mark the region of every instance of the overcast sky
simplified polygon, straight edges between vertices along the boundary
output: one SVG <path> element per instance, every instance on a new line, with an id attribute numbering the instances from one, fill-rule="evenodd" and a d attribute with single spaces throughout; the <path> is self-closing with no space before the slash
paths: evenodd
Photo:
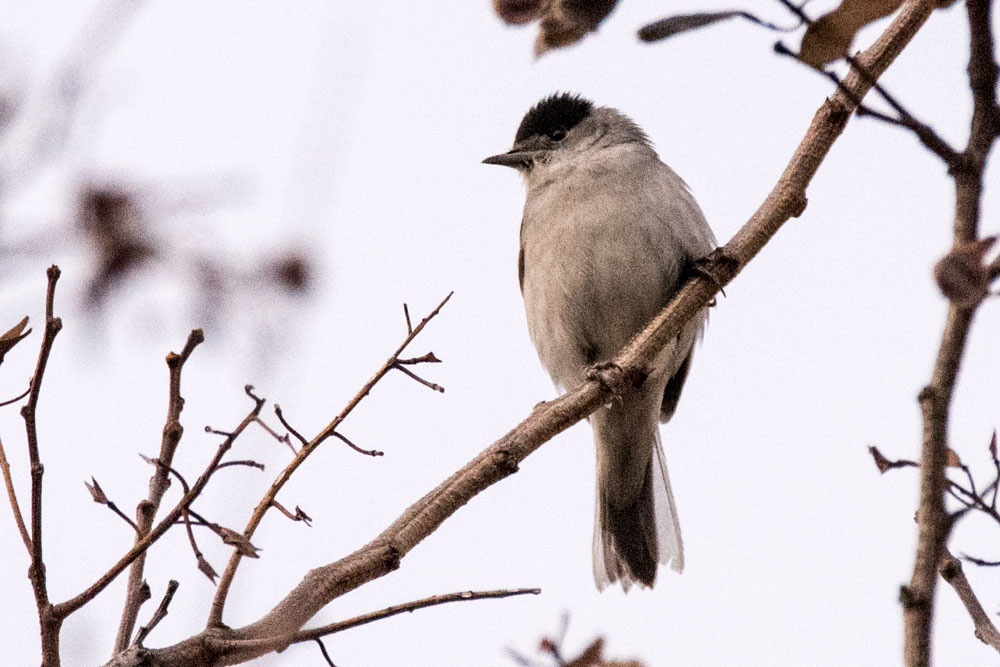
<path id="1" fill-rule="evenodd" d="M 637 43 L 635 29 L 672 11 L 705 10 L 702 4 L 625 0 L 595 36 L 536 61 L 530 56 L 535 28 L 504 28 L 486 0 L 413 5 L 359 2 L 149 2 L 126 19 L 127 2 L 6 1 L 0 9 L 3 82 L 35 91 L 1 155 L 8 170 L 52 107 L 45 86 L 60 62 L 92 53 L 77 44 L 93 17 L 121 16 L 104 34 L 109 50 L 90 71 L 62 152 L 1 202 L 0 330 L 30 313 L 36 331 L 2 365 L 0 399 L 19 394 L 31 370 L 42 324 L 45 267 L 56 261 L 64 270 L 56 309 L 64 323 L 46 377 L 39 414 L 45 472 L 46 556 L 52 598 L 65 600 L 91 582 L 131 544 L 129 527 L 90 500 L 82 482 L 92 475 L 127 512 L 145 492 L 150 470 L 136 454 L 156 455 L 166 407 L 165 352 L 180 349 L 190 328 L 206 325 L 207 341 L 184 370 L 186 434 L 175 465 L 193 477 L 219 442 L 201 427 L 233 428 L 250 407 L 241 388 L 251 382 L 308 435 L 324 426 L 404 337 L 403 301 L 418 318 L 454 289 L 453 300 L 411 348 L 445 360 L 422 373 L 448 390 L 441 396 L 397 374 L 385 379 L 342 428 L 357 444 L 386 451 L 373 460 L 328 441 L 278 497 L 314 517 L 312 529 L 270 515 L 254 539 L 263 556 L 240 567 L 224 620 L 234 627 L 259 617 L 312 567 L 342 557 L 374 536 L 409 505 L 555 393 L 528 339 L 515 269 L 523 189 L 515 172 L 479 164 L 510 145 L 521 116 L 540 96 L 567 89 L 628 113 L 648 132 L 663 159 L 689 183 L 721 243 L 728 240 L 765 198 L 831 86 L 828 81 L 771 51 L 776 35 L 736 21 L 655 45 Z M 594 456 L 589 426 L 578 424 L 525 461 L 519 473 L 480 495 L 404 559 L 400 570 L 333 602 L 314 620 L 317 625 L 430 594 L 537 585 L 541 597 L 450 604 L 331 636 L 326 643 L 337 665 L 512 665 L 505 646 L 532 655 L 539 637 L 557 632 L 563 611 L 571 615 L 565 650 L 572 656 L 599 633 L 608 637 L 608 656 L 640 658 L 647 665 L 901 665 L 899 585 L 910 578 L 916 534 L 917 474 L 903 469 L 880 477 L 866 450 L 873 443 L 890 457 L 919 457 L 918 391 L 928 381 L 947 307 L 931 279 L 931 266 L 950 246 L 953 188 L 943 166 L 902 130 L 855 118 L 808 190 L 809 205 L 730 286 L 714 311 L 677 414 L 661 431 L 686 545 L 685 573 L 662 571 L 654 591 L 595 591 L 591 573 Z M 82 179 L 121 183 L 180 202 L 157 230 L 178 252 L 231 255 L 246 273 L 276 248 L 299 248 L 315 261 L 317 283 L 308 298 L 289 304 L 264 287 L 241 291 L 214 320 L 190 301 L 196 283 L 167 264 L 131 283 L 96 317 L 82 307 L 92 264 L 68 234 L 75 185 Z M 964 72 L 967 43 L 964 8 L 938 11 L 882 80 L 915 114 L 956 145 L 964 145 L 970 104 Z M 951 444 L 984 482 L 991 471 L 985 447 L 999 419 L 1000 318 L 992 301 L 979 312 L 955 397 Z M 157 601 L 170 577 L 182 581 L 169 615 L 146 643 L 165 646 L 202 629 L 213 587 L 197 568 L 180 530 L 152 551 L 146 574 Z M 0 561 L 5 567 L 0 618 L 9 665 L 38 662 L 38 632 L 24 552 L 8 509 L 0 511 Z M 240 442 L 234 456 L 264 461 L 268 471 L 226 470 L 197 503 L 198 512 L 238 530 L 289 452 L 257 431 Z M 68 621 L 62 637 L 66 665 L 100 665 L 109 655 L 124 594 L 121 581 Z M 939 665 L 985 665 L 996 657 L 978 641 L 953 591 L 940 584 L 934 642 Z M 951 542 L 953 551 L 1000 559 L 998 527 L 974 516 L 962 522 Z M 23 426 L 15 406 L 0 410 L 0 433 L 28 504 Z M 966 567 L 988 612 L 1000 611 L 999 574 Z M 322 665 L 317 648 L 304 644 L 256 665 Z M 775 1 L 751 0 L 743 6 L 783 25 L 790 19 Z M 986 192 L 983 232 L 996 233 L 1000 203 L 995 186 Z M 220 572 L 229 552 L 203 535 L 202 549 Z M 212 207 L 185 206 L 185 197 L 222 192 Z M 10 249 L 17 240 L 35 239 L 30 254 Z M 885 26 L 861 33 L 860 48 Z"/>

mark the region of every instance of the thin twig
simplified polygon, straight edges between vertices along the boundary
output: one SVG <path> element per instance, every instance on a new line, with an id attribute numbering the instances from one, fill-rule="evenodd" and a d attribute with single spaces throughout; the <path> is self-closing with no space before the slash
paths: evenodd
<path id="1" fill-rule="evenodd" d="M 31 538 L 28 532 L 17 498 L 11 475 L 9 464 L 6 457 L 2 441 L 0 441 L 0 470 L 2 472 L 7 492 L 9 502 L 16 523 L 23 542 L 28 552 L 29 556 L 33 553 L 31 542 Z"/>
<path id="2" fill-rule="evenodd" d="M 396 362 L 392 367 L 400 371 L 420 383 L 439 393 L 444 393 L 445 389 L 436 383 L 430 382 L 420 377 L 398 362 Z"/>
<path id="3" fill-rule="evenodd" d="M 354 450 L 362 454 L 374 457 L 384 456 L 383 451 L 373 449 L 369 450 L 359 447 L 338 431 L 334 431 L 332 435 L 346 444 Z"/>
<path id="4" fill-rule="evenodd" d="M 139 528 L 137 524 L 120 509 L 114 502 L 109 499 L 94 477 L 92 477 L 92 483 L 84 482 L 95 502 L 105 506 L 128 524 L 134 531 L 138 532 Z"/>
<path id="5" fill-rule="evenodd" d="M 141 646 L 143 642 L 151 632 L 168 614 L 168 609 L 174 595 L 179 587 L 179 583 L 175 580 L 170 580 L 164 595 L 158 607 L 155 611 L 148 624 L 140 627 L 133 643 L 134 645 Z"/>
<path id="6" fill-rule="evenodd" d="M 31 391 L 31 387 L 29 383 L 29 386 L 24 392 L 17 396 L 11 399 L 5 400 L 7 401 L 0 402 L 0 407 L 4 407 L 10 405 L 19 401 L 28 396 Z"/>
<path id="7" fill-rule="evenodd" d="M 541 593 L 541 588 L 516 588 L 485 591 L 469 591 L 438 595 L 388 607 L 381 610 L 365 614 L 349 619 L 296 633 L 292 643 L 309 641 L 376 621 L 392 616 L 446 603 L 478 600 L 485 599 L 497 599 L 523 595 L 537 595 Z"/>
<path id="8" fill-rule="evenodd" d="M 971 556 L 965 553 L 961 554 L 961 559 L 972 563 L 979 566 L 988 567 L 996 567 L 1000 566 L 1000 561 L 990 561 Z"/>
<path id="9" fill-rule="evenodd" d="M 315 640 L 318 645 L 322 655 L 326 661 L 329 667 L 336 667 L 331 658 L 321 638 L 316 638 Z"/>
<path id="10" fill-rule="evenodd" d="M 293 521 L 300 522 L 300 521 L 311 527 L 311 522 L 312 520 L 300 507 L 296 506 L 296 511 L 294 514 L 276 500 L 272 501 L 272 506 L 289 519 Z"/>
<path id="11" fill-rule="evenodd" d="M 441 310 L 451 298 L 453 292 L 447 295 L 438 305 L 411 330 L 396 350 L 363 386 L 332 421 L 310 441 L 303 446 L 296 455 L 278 475 L 253 512 L 243 533 L 246 539 L 250 540 L 278 493 L 294 472 L 322 442 L 335 433 L 336 429 L 385 375 L 394 368 L 400 355 L 424 328 Z M 243 555 L 235 549 L 220 580 L 207 623 L 208 628 L 222 625 L 222 616 L 225 603 L 232 582 Z"/>
<path id="12" fill-rule="evenodd" d="M 277 417 L 286 430 L 299 440 L 302 445 L 307 445 L 308 441 L 294 428 L 291 426 L 285 418 L 279 404 L 275 403 L 274 406 L 274 411 Z M 293 454 L 297 453 L 294 447 L 289 442 L 289 445 L 292 450 Z"/>
<path id="13" fill-rule="evenodd" d="M 217 471 L 227 467 L 233 467 L 237 466 L 242 467 L 252 467 L 264 471 L 266 467 L 262 463 L 250 459 L 246 460 L 233 460 L 224 462 L 215 467 Z"/>
<path id="14" fill-rule="evenodd" d="M 442 360 L 437 357 L 433 352 L 429 352 L 418 357 L 397 360 L 397 364 L 406 365 L 412 365 L 424 363 L 441 363 Z"/>
<path id="15" fill-rule="evenodd" d="M 959 171 L 965 167 L 964 155 L 952 147 L 928 125 L 919 121 L 884 87 L 865 71 L 862 65 L 853 56 L 845 55 L 845 60 L 860 74 L 867 77 L 872 87 L 898 115 L 894 117 L 862 104 L 859 98 L 852 100 L 857 106 L 855 112 L 860 117 L 869 117 L 896 126 L 908 129 L 915 134 L 922 144 L 948 165 L 950 172 Z M 802 60 L 798 54 L 779 41 L 774 46 L 774 50 L 777 54 L 790 57 L 829 79 L 840 89 L 850 94 L 849 90 L 845 89 L 841 80 L 835 72 L 816 68 Z M 778 0 L 788 7 L 795 7 L 789 1 Z M 805 16 L 799 9 L 795 8 L 801 16 Z M 808 19 L 804 19 L 806 23 L 812 23 Z"/>
<path id="16" fill-rule="evenodd" d="M 272 429 L 268 424 L 258 417 L 257 424 L 277 441 L 290 446 L 294 454 L 294 447 L 291 447 L 290 438 L 288 433 L 281 435 Z"/>

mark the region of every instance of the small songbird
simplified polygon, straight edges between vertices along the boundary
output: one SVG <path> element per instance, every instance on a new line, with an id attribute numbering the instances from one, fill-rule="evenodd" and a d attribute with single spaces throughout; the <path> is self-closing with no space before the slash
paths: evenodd
<path id="1" fill-rule="evenodd" d="M 595 365 L 610 361 L 669 301 L 695 263 L 716 248 L 713 234 L 684 181 L 659 159 L 645 133 L 624 114 L 565 92 L 542 99 L 523 117 L 511 151 L 484 159 L 485 163 L 513 167 L 523 175 L 527 194 L 521 227 L 518 269 L 529 331 L 541 361 L 558 387 L 569 389 L 586 378 Z M 627 591 L 633 583 L 652 588 L 660 562 L 682 571 L 683 555 L 680 528 L 660 442 L 658 422 L 667 422 L 675 411 L 691 362 L 693 348 L 707 318 L 707 310 L 689 322 L 648 368 L 645 380 L 590 416 L 597 452 L 596 512 L 593 551 L 595 581 L 599 590 L 616 581 Z"/>

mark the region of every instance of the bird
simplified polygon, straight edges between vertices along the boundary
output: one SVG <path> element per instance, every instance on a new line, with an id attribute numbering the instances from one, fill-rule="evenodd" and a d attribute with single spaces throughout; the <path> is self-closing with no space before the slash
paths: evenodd
<path id="1" fill-rule="evenodd" d="M 529 333 L 541 362 L 558 389 L 567 390 L 593 376 L 594 369 L 609 362 L 665 306 L 700 260 L 717 247 L 713 233 L 686 183 L 659 158 L 645 132 L 627 116 L 614 108 L 599 106 L 575 93 L 556 93 L 540 100 L 522 117 L 511 151 L 486 158 L 483 163 L 515 168 L 522 175 L 526 194 L 520 233 L 518 273 Z M 641 588 L 653 588 L 660 563 L 682 572 L 684 560 L 681 532 L 658 429 L 673 416 L 692 363 L 693 350 L 708 317 L 703 308 L 654 359 L 640 385 L 629 388 L 589 416 L 596 448 L 596 494 L 592 573 L 599 591 L 617 582 L 626 593 L 634 583 Z"/>

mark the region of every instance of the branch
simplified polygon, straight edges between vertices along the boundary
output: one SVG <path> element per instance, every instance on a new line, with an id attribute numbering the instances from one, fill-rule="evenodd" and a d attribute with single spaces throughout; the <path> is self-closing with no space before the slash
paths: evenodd
<path id="1" fill-rule="evenodd" d="M 324 440 L 334 435 L 361 452 L 377 457 L 380 453 L 370 452 L 356 447 L 341 435 L 336 433 L 336 429 L 384 376 L 394 368 L 399 368 L 398 363 L 399 356 L 433 318 L 437 315 L 452 296 L 453 292 L 447 295 L 415 328 L 410 325 L 408 308 L 403 307 L 407 320 L 408 335 L 396 350 L 365 384 L 334 419 L 316 436 L 302 447 L 292 460 L 277 477 L 254 510 L 243 534 L 246 540 L 250 540 L 268 510 L 272 507 L 278 493 L 293 473 Z M 243 555 L 239 551 L 235 549 L 220 580 L 210 613 L 207 626 L 211 627 L 222 625 L 222 616 L 225 603 L 231 584 Z M 279 411 L 275 411 L 281 422 L 302 441 L 301 436 L 288 426 Z"/>
<path id="2" fill-rule="evenodd" d="M 43 338 L 31 384 L 28 400 L 21 410 L 25 425 L 30 465 L 31 493 L 30 507 L 31 517 L 31 562 L 29 573 L 38 611 L 41 628 L 43 665 L 59 665 L 59 631 L 61 620 L 53 616 L 47 590 L 42 537 L 42 480 L 44 469 L 40 456 L 37 432 L 36 413 L 43 379 L 55 337 L 62 328 L 62 320 L 54 316 L 55 287 L 61 272 L 57 265 L 52 265 L 47 270 L 47 286 L 45 306 L 45 326 Z"/>
<path id="3" fill-rule="evenodd" d="M 196 347 L 204 341 L 204 333 L 200 328 L 191 331 L 180 354 L 170 352 L 166 358 L 169 374 L 169 393 L 167 418 L 162 434 L 160 453 L 158 459 L 163 465 L 156 466 L 149 483 L 148 497 L 139 503 L 136 510 L 137 522 L 135 546 L 148 536 L 164 495 L 170 486 L 169 469 L 183 433 L 183 428 L 179 421 L 184 401 L 181 395 L 181 375 L 184 365 Z M 113 655 L 128 647 L 135 625 L 140 605 L 140 590 L 144 579 L 145 550 L 134 559 L 129 573 L 124 606 L 114 646 Z"/>
<path id="4" fill-rule="evenodd" d="M 1000 653 L 1000 634 L 981 605 L 971 587 L 964 573 L 961 562 L 945 549 L 944 556 L 939 566 L 941 577 L 952 586 L 974 622 L 976 637 Z"/>
<path id="5" fill-rule="evenodd" d="M 24 392 L 17 396 L 13 398 L 0 402 L 0 407 L 4 407 L 17 402 L 28 396 L 31 391 L 30 383 L 29 386 Z"/>
<path id="6" fill-rule="evenodd" d="M 930 383 L 919 393 L 923 424 L 920 502 L 918 512 L 918 543 L 913 572 L 909 586 L 900 589 L 904 612 L 904 657 L 908 667 L 927 667 L 930 663 L 930 641 L 938 566 L 944 556 L 949 524 L 943 496 L 949 485 L 945 470 L 948 460 L 947 432 L 950 403 L 969 330 L 978 304 L 964 305 L 951 302 Z M 969 72 L 974 104 L 969 141 L 964 153 L 965 168 L 952 172 L 956 193 L 953 249 L 977 240 L 985 163 L 997 134 L 996 91 L 997 69 L 994 61 L 990 31 L 990 0 L 967 0 L 971 39 Z"/>
<path id="7" fill-rule="evenodd" d="M 175 580 L 170 580 L 162 600 L 158 607 L 151 618 L 149 623 L 145 626 L 140 627 L 133 644 L 141 646 L 143 642 L 160 621 L 167 616 L 169 606 L 180 584 Z"/>
<path id="8" fill-rule="evenodd" d="M 222 665 L 238 664 L 286 645 L 304 623 L 331 600 L 397 568 L 403 557 L 473 496 L 517 470 L 517 465 L 546 441 L 605 404 L 616 388 L 641 374 L 662 347 L 758 254 L 785 222 L 805 210 L 805 190 L 830 149 L 843 130 L 857 105 L 852 100 L 862 98 L 870 87 L 869 77 L 879 77 L 919 30 L 936 4 L 936 0 L 909 0 L 882 35 L 858 59 L 868 71 L 864 78 L 853 69 L 843 83 L 850 95 L 838 89 L 819 108 L 807 132 L 771 193 L 735 237 L 703 263 L 703 271 L 689 278 L 663 311 L 613 360 L 622 373 L 589 380 L 555 400 L 537 405 L 530 416 L 417 502 L 369 544 L 339 561 L 314 569 L 280 602 L 258 622 L 233 630 L 214 624 L 198 635 L 167 648 L 119 657 L 108 667 L 172 667 L 187 664 Z"/>
<path id="9" fill-rule="evenodd" d="M 540 588 L 518 588 L 487 591 L 467 591 L 433 596 L 410 602 L 393 606 L 346 620 L 311 629 L 301 631 L 295 634 L 292 643 L 310 641 L 402 613 L 412 612 L 418 609 L 454 602 L 478 600 L 483 599 L 496 599 L 529 594 L 536 595 L 542 593 Z"/>
<path id="10" fill-rule="evenodd" d="M 9 463 L 7 461 L 2 441 L 0 441 L 0 472 L 2 472 L 8 496 L 8 500 L 12 510 L 20 535 L 30 557 L 33 552 L 32 545 L 17 498 L 11 475 Z"/>
<path id="11" fill-rule="evenodd" d="M 167 515 L 144 537 L 140 540 L 116 563 L 95 582 L 85 590 L 74 597 L 54 606 L 52 613 L 59 618 L 64 618 L 81 607 L 107 587 L 115 578 L 138 558 L 171 527 L 176 524 L 178 520 L 204 489 L 214 473 L 219 467 L 222 459 L 236 440 L 256 419 L 265 404 L 265 400 L 255 397 L 249 384 L 244 390 L 255 402 L 254 407 L 232 433 L 228 434 L 201 475 Z"/>

